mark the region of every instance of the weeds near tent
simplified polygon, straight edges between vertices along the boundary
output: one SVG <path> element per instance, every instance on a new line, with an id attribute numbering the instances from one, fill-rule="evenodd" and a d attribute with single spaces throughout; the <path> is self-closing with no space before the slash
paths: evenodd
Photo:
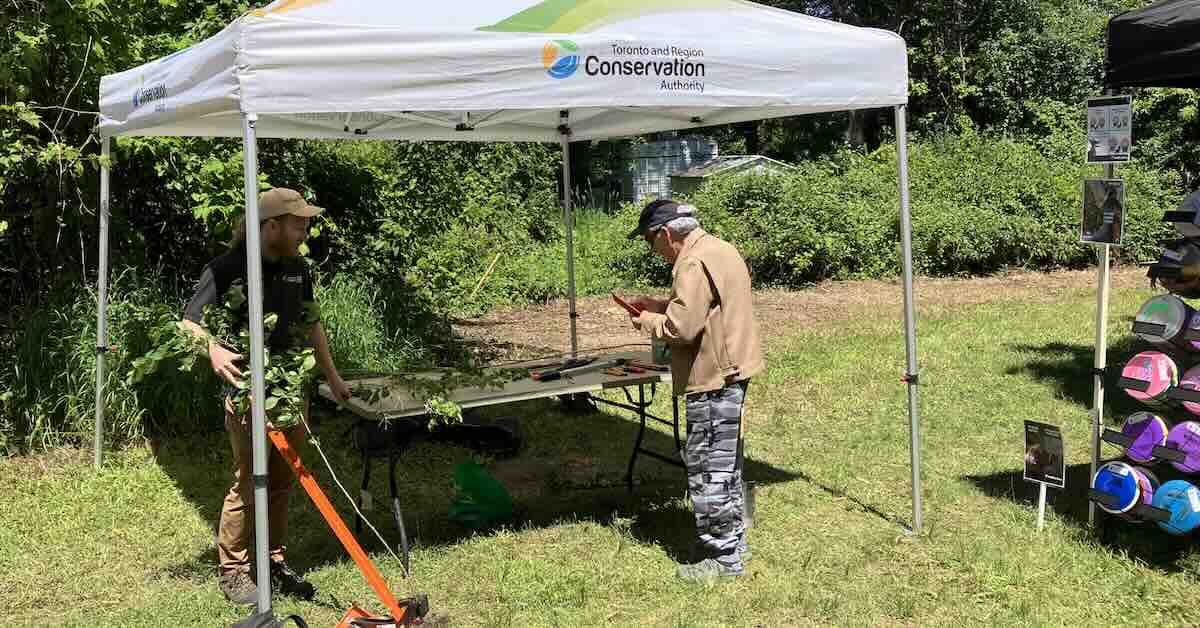
<path id="1" fill-rule="evenodd" d="M 0 454 L 65 445 L 91 445 L 94 433 L 96 341 L 96 292 L 66 279 L 43 302 L 12 314 L 13 328 L 0 334 L 0 343 L 10 358 L 0 363 Z M 136 385 L 126 381 L 134 359 L 145 354 L 161 340 L 152 335 L 181 318 L 186 295 L 131 271 L 116 273 L 110 286 L 109 337 L 114 350 L 106 354 L 106 438 L 110 446 L 133 442 L 143 437 L 221 430 L 220 386 L 205 359 L 198 359 L 191 371 L 163 368 Z M 387 327 L 378 288 L 347 277 L 317 284 L 316 290 L 332 345 L 331 349 L 340 367 L 394 370 L 412 364 L 431 363 L 435 358 L 427 347 L 437 345 L 440 336 L 449 353 L 455 345 L 448 331 L 441 336 L 433 329 Z"/>

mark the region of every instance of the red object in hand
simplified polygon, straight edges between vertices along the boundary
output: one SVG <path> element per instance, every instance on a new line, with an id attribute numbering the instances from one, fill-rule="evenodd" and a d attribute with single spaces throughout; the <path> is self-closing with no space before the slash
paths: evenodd
<path id="1" fill-rule="evenodd" d="M 632 316 L 636 317 L 642 315 L 643 309 L 637 306 L 630 304 L 615 293 L 611 293 L 614 301 L 628 311 Z"/>

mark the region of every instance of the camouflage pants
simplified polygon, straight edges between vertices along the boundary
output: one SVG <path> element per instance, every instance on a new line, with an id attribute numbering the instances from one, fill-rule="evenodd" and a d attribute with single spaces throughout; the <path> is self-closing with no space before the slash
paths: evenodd
<path id="1" fill-rule="evenodd" d="M 705 552 L 723 562 L 740 564 L 740 551 L 745 548 L 743 462 L 741 431 L 742 412 L 748 381 L 742 381 L 711 392 L 689 394 L 686 398 L 687 435 L 684 455 L 688 476 L 688 491 L 693 507 L 700 544 Z"/>

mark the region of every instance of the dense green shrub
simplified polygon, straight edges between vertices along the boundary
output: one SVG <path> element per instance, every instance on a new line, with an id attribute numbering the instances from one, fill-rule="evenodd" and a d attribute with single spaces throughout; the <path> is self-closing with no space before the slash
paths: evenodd
<path id="1" fill-rule="evenodd" d="M 915 268 L 921 273 L 932 275 L 982 274 L 1015 267 L 1040 270 L 1085 265 L 1095 260 L 1091 246 L 1078 243 L 1081 181 L 1086 176 L 1101 176 L 1098 168 L 1083 166 L 1081 153 L 1073 160 L 1054 159 L 1032 145 L 1014 140 L 989 138 L 970 133 L 914 142 L 909 149 Z M 869 154 L 848 150 L 826 160 L 801 164 L 793 175 L 719 178 L 707 184 L 692 198 L 709 228 L 740 245 L 760 285 L 799 286 L 815 280 L 887 276 L 899 273 L 899 227 L 895 145 L 889 145 Z M 1160 222 L 1161 214 L 1178 203 L 1177 182 L 1169 175 L 1147 171 L 1136 165 L 1120 168 L 1128 187 L 1124 245 L 1117 253 L 1125 262 L 1152 258 L 1159 240 L 1173 233 L 1169 225 Z"/>
<path id="2" fill-rule="evenodd" d="M 393 324 L 399 325 L 424 311 L 477 310 L 489 304 L 486 300 L 466 303 L 493 259 L 511 256 L 526 248 L 555 237 L 561 212 L 556 201 L 557 151 L 538 144 L 395 143 L 308 143 L 304 147 L 307 171 L 290 174 L 283 168 L 269 167 L 271 183 L 300 180 L 329 211 L 328 249 L 333 256 L 331 267 L 384 287 L 390 296 L 403 295 L 404 299 L 388 298 L 385 308 Z"/>
<path id="3" fill-rule="evenodd" d="M 1081 267 L 1095 262 L 1094 246 L 1078 243 L 1082 178 L 1103 176 L 1100 168 L 1083 164 L 1079 143 L 1058 121 L 1048 121 L 1057 131 L 1037 142 L 981 136 L 967 128 L 962 134 L 915 141 L 909 146 L 914 258 L 917 273 L 935 276 L 958 276 L 990 273 L 1015 268 L 1038 270 Z M 798 164 L 794 173 L 778 176 L 715 178 L 691 197 L 706 228 L 736 244 L 750 264 L 757 286 L 799 287 L 819 280 L 888 277 L 900 273 L 899 203 L 894 144 L 872 152 L 845 150 L 828 159 Z M 639 207 L 630 203 L 612 215 L 585 209 L 577 213 L 576 260 L 579 294 L 594 294 L 616 289 L 639 289 L 670 284 L 670 266 L 650 253 L 642 242 L 626 240 L 625 234 L 636 223 Z M 1128 182 L 1124 246 L 1114 253 L 1127 264 L 1155 257 L 1159 240 L 1172 236 L 1174 230 L 1160 219 L 1163 212 L 1176 206 L 1181 197 L 1175 176 L 1134 165 L 1120 167 L 1118 175 Z M 480 304 L 517 303 L 566 295 L 565 248 L 561 238 L 527 245 L 520 254 L 503 257 L 481 292 Z"/>

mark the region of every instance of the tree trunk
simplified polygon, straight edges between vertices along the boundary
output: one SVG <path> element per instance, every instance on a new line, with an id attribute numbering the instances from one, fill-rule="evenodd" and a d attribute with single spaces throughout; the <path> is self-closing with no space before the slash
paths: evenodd
<path id="1" fill-rule="evenodd" d="M 759 122 L 757 121 L 742 123 L 742 130 L 745 140 L 745 146 L 746 154 L 752 155 L 756 155 L 760 153 Z"/>
<path id="2" fill-rule="evenodd" d="M 862 110 L 853 110 L 848 112 L 849 121 L 845 137 L 847 143 L 854 147 L 861 147 L 867 145 L 867 127 L 866 112 Z"/>

